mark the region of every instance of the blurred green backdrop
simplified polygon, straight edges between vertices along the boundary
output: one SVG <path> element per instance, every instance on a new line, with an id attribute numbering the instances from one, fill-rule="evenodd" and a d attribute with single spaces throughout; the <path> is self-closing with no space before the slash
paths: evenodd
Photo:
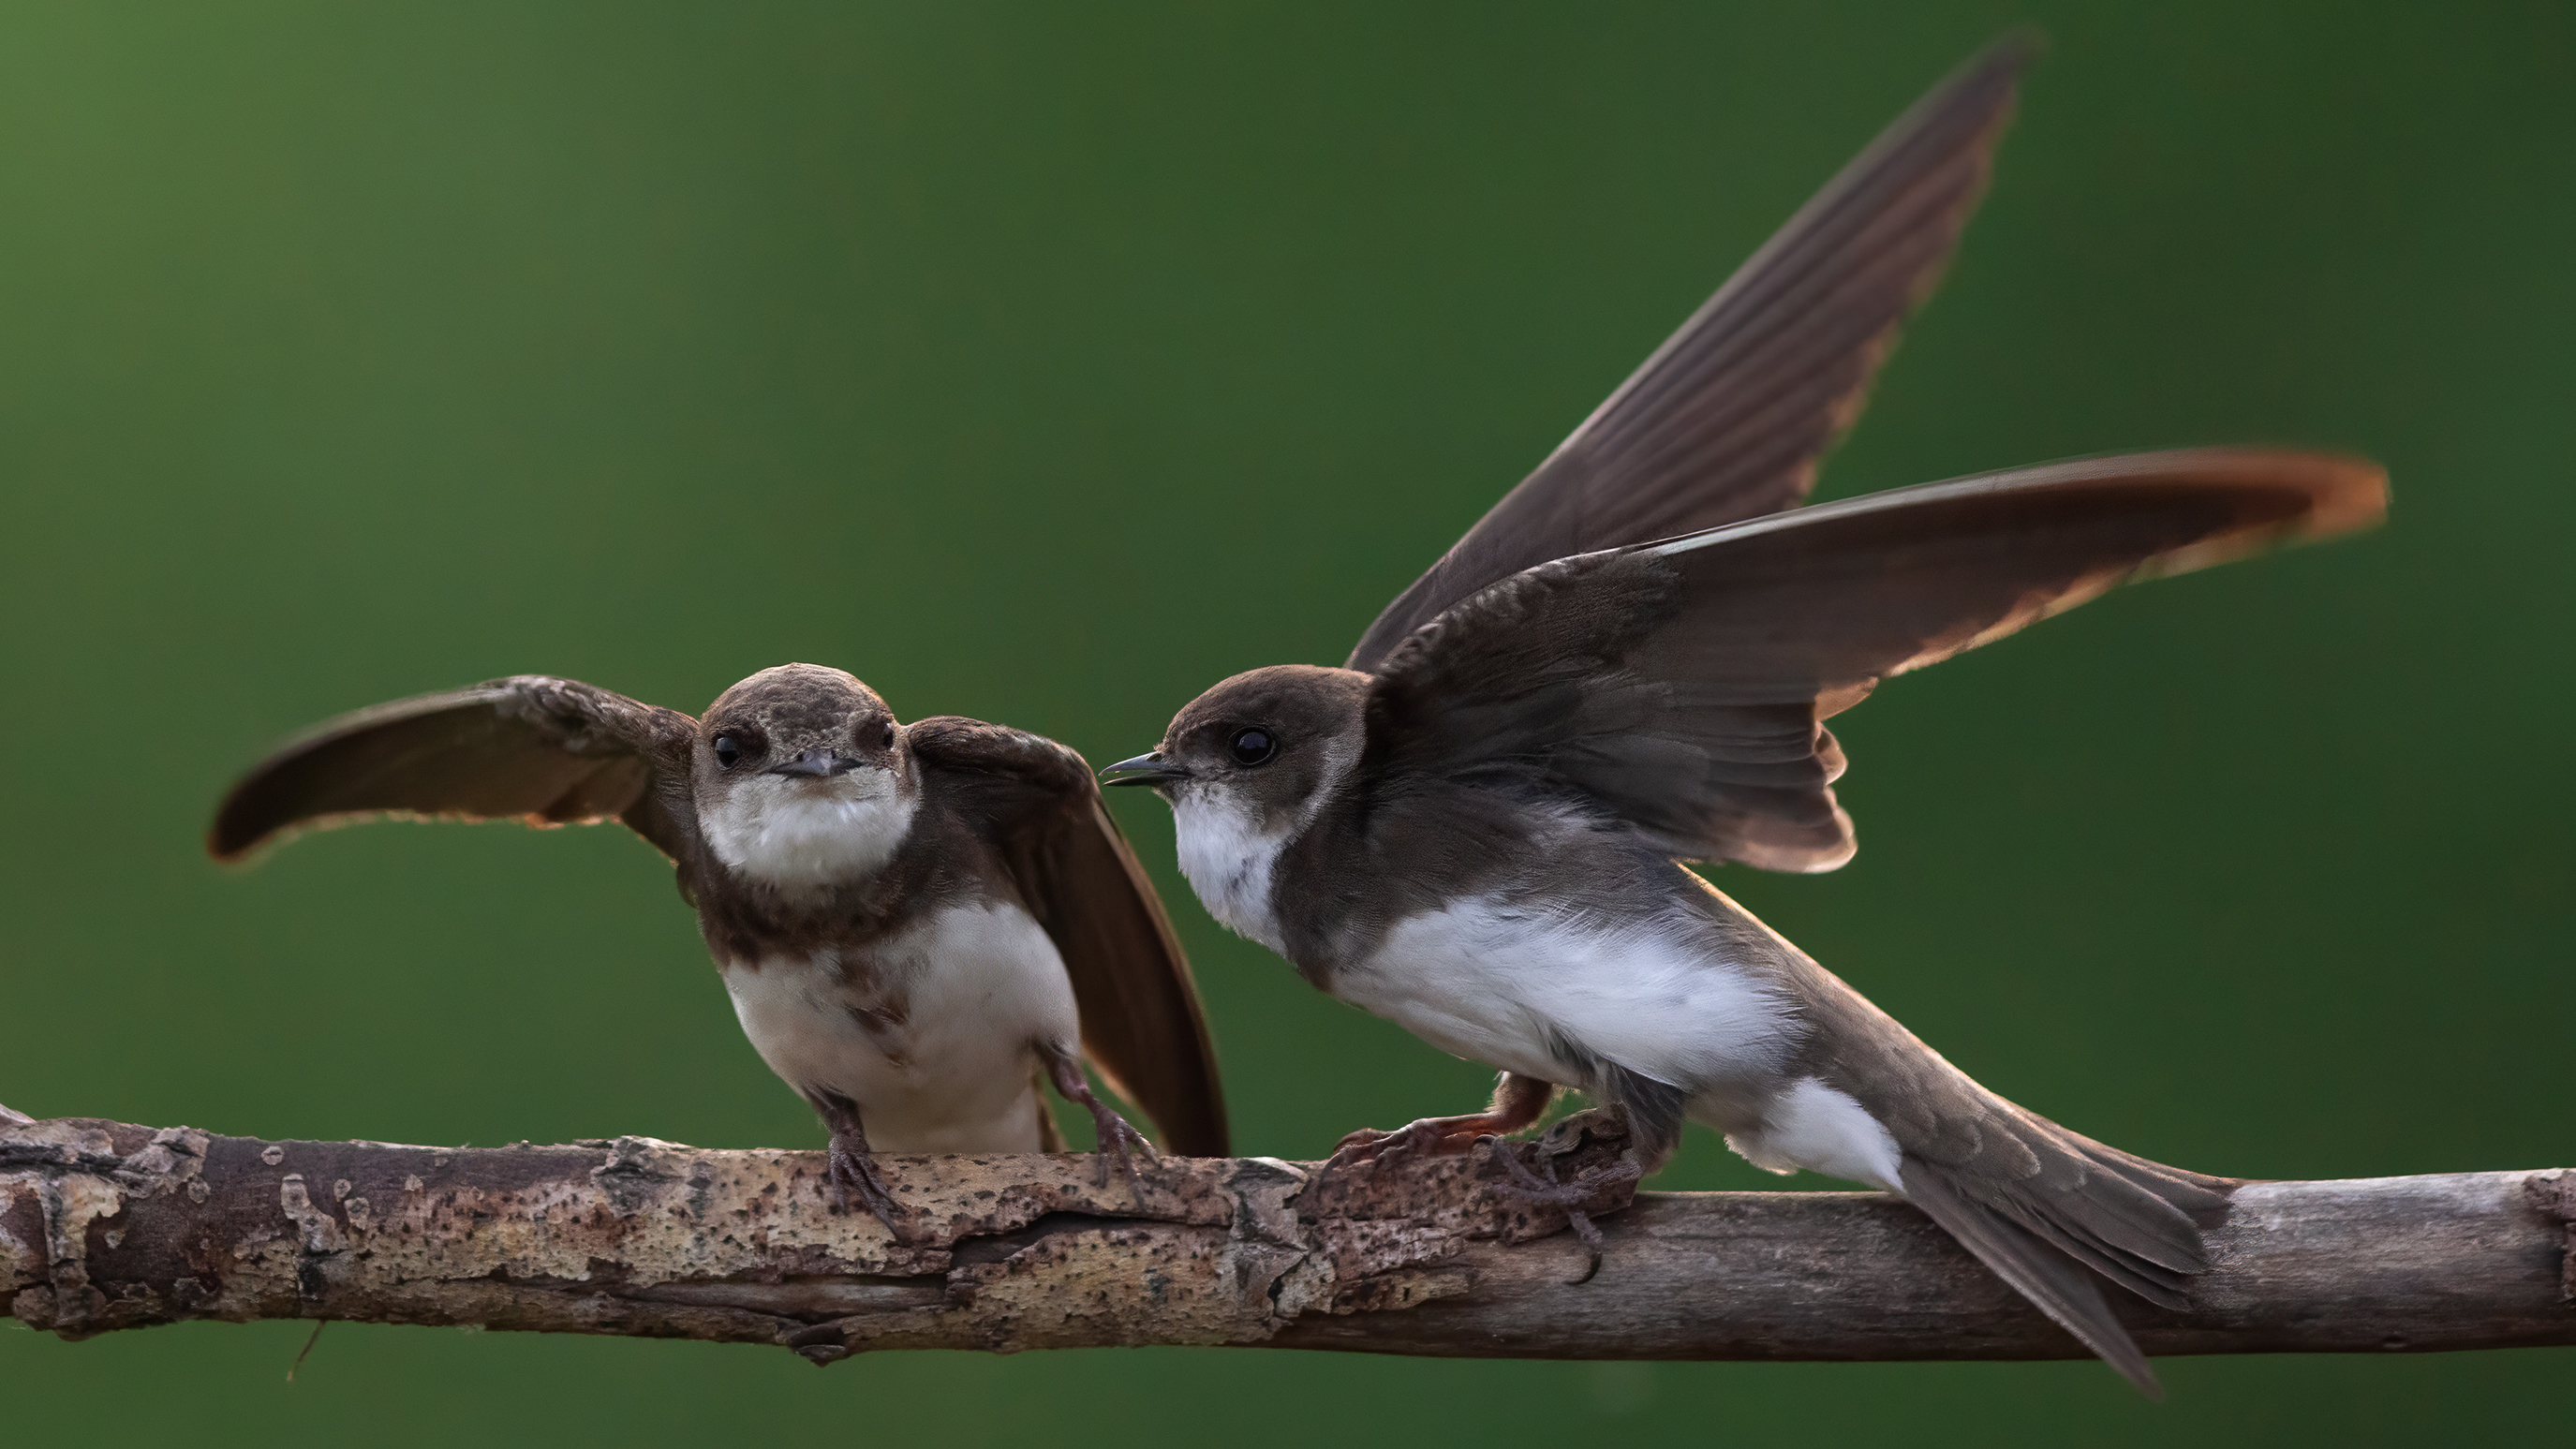
<path id="1" fill-rule="evenodd" d="M 1976 44 L 2026 19 L 2052 34 L 1982 219 L 1826 481 L 1827 497 L 2080 452 L 2222 440 L 2366 450 L 2393 469 L 2395 521 L 2379 535 L 2136 590 L 1891 688 L 1842 722 L 1865 851 L 1822 879 L 1723 872 L 1723 884 L 1997 1090 L 2131 1150 L 2237 1175 L 2334 1176 L 2576 1164 L 2566 1113 L 2569 834 L 2570 384 L 2576 381 L 2576 13 L 2559 4 L 1151 5 L 628 4 L 10 4 L 0 10 L 0 708 L 18 722 L 0 779 L 0 1100 L 20 1109 L 284 1136 L 482 1143 L 638 1132 L 708 1144 L 817 1144 L 817 1125 L 743 1042 L 664 869 L 623 831 L 376 828 L 305 842 L 244 876 L 211 867 L 196 840 L 221 785 L 280 735 L 344 708 L 520 670 L 563 673 L 692 710 L 753 668 L 797 658 L 853 668 L 908 714 L 967 712 L 1056 734 L 1100 761 L 1137 751 L 1205 683 L 1263 662 L 1337 662 L 1373 611 L 1528 467 L 1861 142 Z M 2160 1408 L 2092 1364 L 1853 1366 L 1478 1364 L 1189 1351 L 865 1359 L 822 1373 L 773 1350 L 340 1327 L 288 1386 L 298 1324 L 174 1328 L 80 1344 L 0 1332 L 0 1437 L 34 1444 L 98 1429 L 211 1444 L 339 1434 L 395 1446 L 565 1433 L 643 1443 L 809 1438 L 969 1444 L 1560 1442 L 1569 1434 L 2120 1443 L 2464 1439 L 2566 1426 L 2576 1355 L 2173 1361 Z M 1487 1077 L 1311 992 L 1265 952 L 1214 929 L 1172 872 L 1166 811 L 1119 800 L 1196 953 L 1245 1151 L 1313 1157 L 1346 1130 L 1473 1102 Z M 1701 1136 L 1666 1185 L 1768 1185 Z"/>

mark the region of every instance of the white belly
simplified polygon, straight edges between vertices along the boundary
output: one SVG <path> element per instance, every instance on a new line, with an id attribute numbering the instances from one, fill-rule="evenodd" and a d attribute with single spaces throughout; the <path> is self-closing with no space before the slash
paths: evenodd
<path id="1" fill-rule="evenodd" d="M 1482 897 L 1406 919 L 1363 967 L 1335 973 L 1334 994 L 1390 1019 L 1452 1054 L 1570 1086 L 1589 1087 L 1553 1049 L 1553 1033 L 1601 1059 L 1696 1095 L 1711 1084 L 1757 1081 L 1776 1072 L 1798 1039 L 1799 1023 L 1778 996 L 1740 968 L 1714 957 L 1685 921 L 1649 920 L 1613 928 Z M 1728 1144 L 1757 1165 L 1778 1172 L 1806 1169 L 1897 1192 L 1901 1153 L 1889 1132 L 1850 1096 L 1811 1076 L 1780 1083 L 1761 1106 L 1761 1123 L 1749 1130 L 1719 1119 L 1711 1104 L 1741 1113 L 1741 1095 L 1733 1090 L 1689 1102 L 1690 1116 L 1723 1127 L 1735 1125 Z"/>
<path id="2" fill-rule="evenodd" d="M 723 964 L 723 977 L 746 1035 L 771 1069 L 799 1091 L 830 1090 L 857 1103 L 870 1147 L 883 1152 L 1030 1152 L 1040 1149 L 1035 1046 L 1043 1040 L 1071 1048 L 1079 1041 L 1078 1015 L 1061 957 L 1038 924 L 1016 905 L 953 907 L 845 962 L 836 957 Z M 862 1012 L 877 1007 L 873 1026 Z"/>
<path id="3" fill-rule="evenodd" d="M 1742 970 L 1709 956 L 1684 922 L 1650 920 L 1614 929 L 1486 896 L 1400 921 L 1373 957 L 1330 978 L 1335 995 L 1394 1021 L 1453 1055 L 1576 1087 L 1551 1038 L 1557 1035 L 1599 1058 L 1664 1083 L 1683 1088 L 1770 1072 L 1793 1043 L 1794 1024 L 1781 1000 Z"/>

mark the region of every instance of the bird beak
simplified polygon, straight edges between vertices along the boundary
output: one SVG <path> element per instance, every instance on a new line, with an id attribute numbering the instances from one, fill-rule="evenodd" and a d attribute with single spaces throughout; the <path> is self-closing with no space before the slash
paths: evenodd
<path id="1" fill-rule="evenodd" d="M 827 749 L 815 748 L 805 752 L 796 759 L 769 768 L 763 773 L 786 776 L 832 777 L 855 768 L 862 762 L 852 758 L 841 756 Z"/>
<path id="2" fill-rule="evenodd" d="M 1156 752 L 1142 755 L 1110 765 L 1100 772 L 1104 786 L 1158 785 L 1172 781 L 1191 778 L 1191 771 L 1167 762 Z"/>

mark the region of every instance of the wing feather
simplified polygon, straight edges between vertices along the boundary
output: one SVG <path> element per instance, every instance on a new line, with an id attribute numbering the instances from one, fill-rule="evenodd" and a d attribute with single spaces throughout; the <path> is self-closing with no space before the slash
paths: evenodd
<path id="1" fill-rule="evenodd" d="M 1531 474 L 1380 615 L 1354 650 L 1347 667 L 1374 671 L 1404 637 L 1461 599 L 1516 572 L 1552 559 L 1716 527 L 1787 507 L 1808 492 L 1821 458 L 1856 418 L 1903 319 L 1933 288 L 1987 182 L 1993 148 L 2011 114 L 2019 74 L 2036 51 L 2032 41 L 2017 36 L 1990 47 L 1950 76 L 1890 126 L 1778 232 Z"/>
<path id="2" fill-rule="evenodd" d="M 970 792 L 1022 894 L 1062 956 L 1077 999 L 1086 1055 L 1117 1092 L 1153 1118 L 1168 1149 L 1186 1156 L 1228 1156 L 1228 1131 L 1214 1051 L 1187 961 L 1155 889 L 1103 805 L 1091 771 L 1077 753 L 1044 737 L 958 717 L 935 717 L 908 725 L 905 736 L 916 758 L 941 788 Z"/>
<path id="3" fill-rule="evenodd" d="M 237 860 L 286 833 L 374 818 L 401 817 L 459 820 L 517 819 L 538 827 L 621 819 L 674 861 L 693 849 L 694 820 L 685 788 L 694 722 L 689 716 L 579 682 L 543 676 L 519 676 L 360 710 L 326 723 L 283 747 L 244 776 L 226 793 L 208 836 L 209 851 L 221 860 Z"/>
<path id="4" fill-rule="evenodd" d="M 2082 460 L 1899 490 L 1779 514 L 1678 539 L 1557 560 L 1494 585 L 1416 631 L 1390 656 L 1370 690 L 1368 747 L 1384 768 L 1451 772 L 1506 769 L 1544 775 L 1662 838 L 1678 856 L 1811 872 L 1840 866 L 1855 849 L 1850 821 L 1830 789 L 1846 761 L 1823 720 L 1859 701 L 1884 677 L 1930 664 L 2093 598 L 2123 580 L 2181 572 L 2278 544 L 2338 534 L 2375 523 L 2385 510 L 2385 475 L 2363 460 L 2285 450 L 2209 449 Z"/>

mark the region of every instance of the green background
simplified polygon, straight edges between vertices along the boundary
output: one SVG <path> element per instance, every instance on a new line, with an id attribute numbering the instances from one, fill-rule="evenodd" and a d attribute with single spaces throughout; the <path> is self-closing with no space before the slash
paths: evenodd
<path id="1" fill-rule="evenodd" d="M 195 842 L 222 785 L 280 735 L 345 708 L 515 671 L 557 672 L 692 710 L 754 668 L 797 658 L 851 667 L 908 715 L 965 712 L 1058 735 L 1099 762 L 1138 751 L 1206 683 L 1264 662 L 1337 662 L 1372 613 L 1548 448 L 1820 182 L 1933 79 L 2012 22 L 2053 37 L 1963 256 L 1825 480 L 1828 497 L 2081 452 L 2223 440 L 2333 445 L 2386 461 L 2398 502 L 2380 534 L 2131 591 L 1890 688 L 1838 723 L 1865 850 L 1825 878 L 1721 872 L 1724 885 L 1998 1091 L 2125 1148 L 2212 1171 L 2288 1178 L 2569 1165 L 2568 728 L 2576 351 L 2576 13 L 2561 5 L 2224 4 L 701 6 L 590 4 L 0 6 L 0 712 L 0 1099 L 17 1108 L 276 1136 L 494 1143 L 640 1132 L 704 1144 L 818 1144 L 819 1128 L 743 1042 L 666 872 L 623 831 L 371 828 L 304 842 L 245 875 L 210 866 Z M 1548 1443 L 1595 1431 L 1674 1439 L 2371 1443 L 2563 1433 L 2576 1392 L 2571 1353 L 2169 1361 L 2161 1407 L 2094 1365 L 1620 1365 L 1457 1363 L 1181 1350 L 862 1359 L 822 1372 L 772 1349 L 341 1326 L 287 1385 L 303 1328 L 195 1325 L 79 1343 L 0 1332 L 0 1438 L 439 1444 L 555 1433 L 633 1442 Z M 1313 993 L 1267 953 L 1214 929 L 1172 872 L 1164 807 L 1118 801 L 1199 963 L 1244 1151 L 1313 1157 L 1347 1130 L 1474 1102 L 1487 1076 Z M 1666 1185 L 1770 1184 L 1699 1135 Z"/>

